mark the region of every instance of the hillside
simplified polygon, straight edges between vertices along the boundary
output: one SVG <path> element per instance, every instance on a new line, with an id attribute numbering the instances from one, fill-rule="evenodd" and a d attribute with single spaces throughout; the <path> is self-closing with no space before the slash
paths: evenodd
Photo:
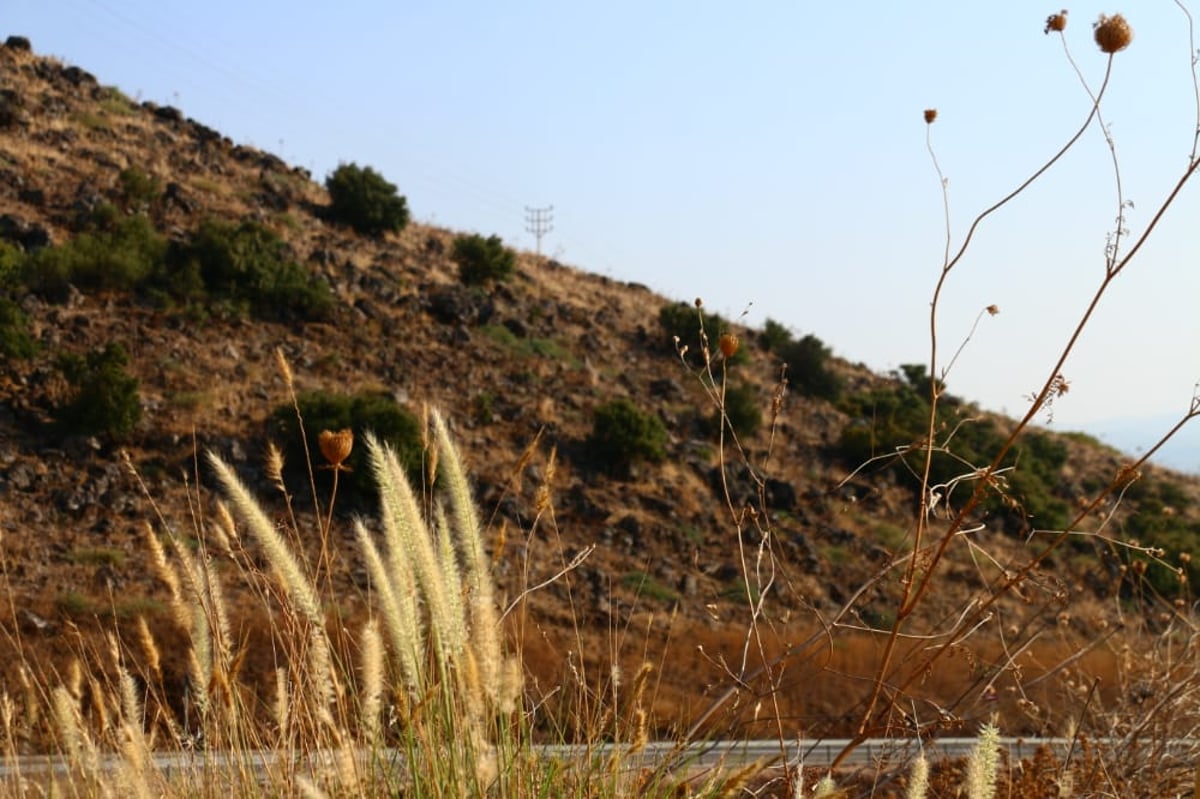
<path id="1" fill-rule="evenodd" d="M 464 286 L 453 257 L 456 232 L 418 223 L 377 238 L 330 221 L 328 192 L 311 175 L 266 152 L 233 142 L 173 107 L 138 104 L 82 69 L 38 56 L 12 39 L 0 52 L 0 268 L 5 343 L 29 336 L 28 352 L 13 345 L 0 373 L 0 519 L 6 588 L 0 658 L 59 668 L 74 654 L 99 652 L 97 630 L 142 616 L 166 639 L 173 624 L 146 545 L 147 530 L 168 526 L 200 540 L 216 500 L 200 454 L 210 449 L 230 460 L 253 489 L 285 507 L 264 463 L 269 440 L 289 453 L 288 491 L 313 530 L 311 494 L 289 425 L 291 398 L 276 352 L 290 365 L 297 391 L 374 398 L 421 416 L 426 405 L 443 410 L 473 473 L 502 590 L 509 600 L 550 580 L 513 615 L 535 693 L 583 671 L 599 691 L 614 655 L 632 671 L 643 657 L 659 664 L 656 712 L 661 729 L 679 728 L 743 671 L 754 600 L 765 599 L 757 628 L 766 655 L 806 641 L 850 603 L 854 610 L 790 661 L 779 681 L 779 713 L 812 735 L 843 733 L 856 717 L 877 648 L 872 632 L 894 620 L 901 574 L 874 575 L 911 545 L 918 495 L 913 473 L 894 459 L 865 460 L 906 444 L 922 402 L 923 374 L 880 375 L 827 356 L 818 341 L 775 328 L 757 332 L 729 322 L 712 328 L 710 373 L 696 341 L 681 355 L 672 336 L 692 337 L 701 318 L 692 304 L 520 252 L 512 279 L 482 287 Z M 1085 527 L 1104 534 L 1074 536 L 996 604 L 974 639 L 919 686 L 922 722 L 954 729 L 999 711 L 1006 733 L 1057 732 L 1075 707 L 1052 679 L 1027 692 L 1022 686 L 1098 638 L 1107 642 L 1059 677 L 1114 673 L 1123 639 L 1107 637 L 1122 625 L 1130 636 L 1165 627 L 1190 596 L 1172 571 L 1200 525 L 1200 482 L 1147 466 L 1117 502 L 1101 505 Z M 966 611 L 1047 538 L 1033 530 L 1063 523 L 1122 472 L 1122 456 L 1085 437 L 1037 431 L 1022 439 L 1005 495 L 992 497 L 954 548 L 915 623 L 929 631 Z M 211 284 L 184 287 L 188 273 L 156 271 L 180 252 L 200 252 L 201 230 L 231 236 L 240 224 L 278 236 L 286 262 L 303 268 L 288 301 L 219 293 Z M 129 355 L 123 370 L 136 380 L 140 418 L 128 433 L 64 431 L 63 411 L 75 396 L 64 356 L 81 359 L 115 343 Z M 664 456 L 613 469 L 588 443 L 597 409 L 620 398 L 662 422 Z M 1010 422 L 947 395 L 943 431 L 962 460 L 943 463 L 948 475 L 969 475 Z M 347 486 L 334 518 L 337 593 L 349 618 L 367 612 L 365 570 L 349 521 L 374 506 Z M 726 375 L 744 413 L 764 420 L 734 443 L 718 435 L 712 391 Z M 152 271 L 117 280 L 118 257 L 132 240 Z M 1157 558 L 1112 543 L 1132 537 L 1165 551 Z M 717 355 L 722 331 L 739 336 L 738 353 Z M 270 671 L 264 646 L 246 667 Z M 330 471 L 317 469 L 318 492 L 327 496 Z M 18 690 L 19 678 L 4 666 L 6 690 Z M 792 361 L 786 388 L 779 380 L 783 360 Z M 55 256 L 75 245 L 84 261 Z M 1115 684 L 1104 701 L 1126 701 Z M 974 488 L 966 479 L 947 502 Z"/>

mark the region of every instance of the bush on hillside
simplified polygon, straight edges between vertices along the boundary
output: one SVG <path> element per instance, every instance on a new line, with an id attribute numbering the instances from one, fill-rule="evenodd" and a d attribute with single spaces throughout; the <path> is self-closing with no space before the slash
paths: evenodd
<path id="1" fill-rule="evenodd" d="M 775 352 L 783 360 L 787 367 L 787 378 L 790 385 L 801 393 L 810 397 L 833 400 L 839 396 L 842 390 L 842 381 L 832 369 L 830 363 L 831 351 L 820 339 L 813 335 L 809 334 L 801 338 L 781 345 Z"/>
<path id="2" fill-rule="evenodd" d="M 193 302 L 206 296 L 228 302 L 239 312 L 247 312 L 259 318 L 275 321 L 313 321 L 329 318 L 334 306 L 333 295 L 327 284 L 289 257 L 287 245 L 274 232 L 255 222 L 245 221 L 238 225 L 208 219 L 187 240 L 173 247 L 162 289 L 177 299 Z"/>
<path id="3" fill-rule="evenodd" d="M 757 336 L 758 343 L 761 349 L 771 352 L 778 352 L 784 346 L 791 342 L 793 338 L 790 330 L 783 324 L 773 319 L 769 318 L 764 321 L 764 326 Z"/>
<path id="4" fill-rule="evenodd" d="M 412 480 L 418 485 L 422 484 L 423 449 L 420 423 L 414 415 L 387 395 L 367 392 L 350 395 L 316 391 L 300 394 L 297 399 L 314 470 L 318 470 L 318 487 L 323 491 L 329 488 L 331 482 L 320 479 L 320 471 L 327 466 L 316 444 L 321 430 L 337 431 L 348 428 L 354 432 L 357 441 L 345 463 L 349 470 L 339 480 L 340 505 L 344 499 L 348 506 L 363 506 L 374 498 L 375 481 L 366 458 L 362 438 L 369 430 L 381 441 L 393 448 Z M 308 472 L 303 441 L 300 434 L 295 408 L 288 403 L 273 411 L 268 432 L 281 443 L 289 473 L 289 484 L 297 485 L 307 483 Z"/>
<path id="5" fill-rule="evenodd" d="M 670 339 L 672 347 L 676 338 L 680 347 L 686 347 L 688 354 L 700 360 L 703 350 L 701 335 L 702 328 L 712 357 L 719 356 L 719 343 L 721 334 L 733 330 L 730 322 L 718 314 L 703 312 L 693 304 L 682 302 L 674 302 L 663 305 L 660 309 L 659 316 L 660 326 Z M 748 357 L 745 348 L 740 348 L 728 362 L 735 364 L 745 363 Z"/>
<path id="6" fill-rule="evenodd" d="M 917 483 L 924 466 L 925 451 L 918 446 L 927 435 L 929 409 L 927 372 L 902 369 L 893 385 L 845 397 L 840 406 L 853 419 L 843 430 L 837 446 L 837 454 L 849 468 L 856 468 L 876 456 L 893 456 L 907 447 L 915 447 L 912 451 L 881 461 L 882 468 L 892 470 L 899 478 Z M 1001 468 L 1017 467 L 1003 473 L 1003 491 L 990 490 L 981 507 L 989 513 L 991 522 L 1012 535 L 1026 533 L 1032 527 L 1048 530 L 1062 529 L 1070 520 L 1070 506 L 1056 492 L 1067 457 L 1066 445 L 1046 434 L 1031 432 L 1020 437 L 1001 464 Z M 943 394 L 937 410 L 935 448 L 946 444 L 946 451 L 934 451 L 931 463 L 930 486 L 943 486 L 988 464 L 1004 442 L 1004 432 L 990 419 L 980 415 L 977 409 L 952 396 Z M 956 490 L 964 495 L 975 488 L 969 481 Z"/>
<path id="7" fill-rule="evenodd" d="M 476 285 L 507 280 L 515 269 L 515 253 L 504 245 L 501 238 L 495 234 L 486 238 L 479 234 L 459 235 L 454 239 L 451 258 L 458 265 L 460 278 L 465 285 Z"/>
<path id="8" fill-rule="evenodd" d="M 118 197 L 122 208 L 128 212 L 145 213 L 162 197 L 161 183 L 157 177 L 149 175 L 137 167 L 128 167 L 119 174 Z"/>
<path id="9" fill-rule="evenodd" d="M 22 359 L 31 357 L 37 352 L 37 345 L 31 333 L 29 319 L 19 305 L 8 298 L 0 296 L 0 355 L 10 359 Z"/>
<path id="10" fill-rule="evenodd" d="M 102 203 L 89 218 L 86 230 L 61 245 L 42 248 L 25 257 L 22 263 L 20 281 L 32 291 L 55 301 L 65 300 L 69 286 L 100 291 L 129 291 L 142 285 L 162 268 L 168 249 L 167 240 L 158 233 L 149 219 L 141 215 L 126 216 Z"/>
<path id="11" fill-rule="evenodd" d="M 138 379 L 127 373 L 128 355 L 125 349 L 118 344 L 110 343 L 102 349 L 94 350 L 83 356 L 68 354 L 59 357 L 57 366 L 69 385 L 69 398 L 54 409 L 52 414 L 59 431 L 66 435 L 107 435 L 115 439 L 123 438 L 131 432 L 142 416 Z"/>
<path id="12" fill-rule="evenodd" d="M 409 218 L 406 197 L 397 194 L 397 187 L 369 166 L 364 168 L 354 163 L 341 165 L 326 178 L 326 187 L 330 195 L 329 216 L 333 221 L 348 225 L 361 234 L 377 237 L 388 231 L 398 232 L 407 225 Z"/>
<path id="13" fill-rule="evenodd" d="M 724 400 L 725 414 L 734 432 L 740 437 L 751 436 L 760 429 L 763 419 L 762 408 L 753 386 L 746 383 L 726 386 Z M 715 426 L 721 423 L 720 410 L 716 410 L 711 423 Z"/>
<path id="14" fill-rule="evenodd" d="M 642 412 L 630 399 L 622 398 L 603 404 L 595 409 L 592 430 L 586 442 L 586 448 L 600 469 L 614 476 L 625 477 L 629 475 L 634 464 L 643 461 L 656 462 L 664 460 L 667 432 L 662 422 L 656 415 Z"/>

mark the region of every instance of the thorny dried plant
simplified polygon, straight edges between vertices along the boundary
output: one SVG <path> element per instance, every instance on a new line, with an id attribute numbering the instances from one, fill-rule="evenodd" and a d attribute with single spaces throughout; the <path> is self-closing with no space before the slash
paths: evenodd
<path id="1" fill-rule="evenodd" d="M 1046 18 L 1044 33 L 1060 33 L 1068 62 L 1091 102 L 1083 121 L 1062 146 L 1011 191 L 973 218 L 961 242 L 955 244 L 951 231 L 949 185 L 936 156 L 931 136 L 933 121 L 941 119 L 934 107 L 924 110 L 928 150 L 941 187 L 945 216 L 945 253 L 932 294 L 929 315 L 928 392 L 929 414 L 925 439 L 906 448 L 902 454 L 919 454 L 919 505 L 914 513 L 912 544 L 851 595 L 822 626 L 830 636 L 856 612 L 856 606 L 873 587 L 899 570 L 901 591 L 871 685 L 862 704 L 856 732 L 835 763 L 835 767 L 870 736 L 896 734 L 899 705 L 935 667 L 981 629 L 998 625 L 996 607 L 1005 596 L 1015 595 L 1029 602 L 1028 590 L 1037 584 L 1036 570 L 1070 538 L 1082 536 L 1165 563 L 1163 552 L 1105 534 L 1103 527 L 1087 528 L 1102 508 L 1110 513 L 1141 466 L 1186 424 L 1200 414 L 1200 395 L 1161 438 L 1081 507 L 1062 530 L 1036 532 L 1026 557 L 1006 563 L 988 554 L 976 534 L 986 529 L 976 512 L 985 499 L 998 494 L 1007 503 L 1019 504 L 1005 489 L 1006 456 L 1038 416 L 1052 414 L 1054 404 L 1071 390 L 1065 367 L 1115 279 L 1131 265 L 1200 167 L 1200 95 L 1193 56 L 1191 78 L 1195 100 L 1195 128 L 1187 163 L 1172 186 L 1167 188 L 1141 231 L 1131 232 L 1124 212 L 1133 205 L 1124 197 L 1115 141 L 1103 119 L 1102 107 L 1118 55 L 1133 42 L 1133 28 L 1122 15 L 1101 16 L 1093 27 L 1094 42 L 1108 58 L 1098 88 L 1094 89 L 1072 57 L 1065 35 L 1068 13 L 1065 9 Z M 1094 127 L 1099 129 L 1111 158 L 1116 211 L 1116 227 L 1106 235 L 1104 267 L 1098 284 L 1065 342 L 1051 359 L 1043 385 L 1030 393 L 1027 411 L 1013 423 L 988 463 L 964 464 L 963 476 L 936 486 L 931 478 L 934 455 L 954 455 L 954 431 L 940 436 L 938 408 L 945 380 L 974 333 L 974 327 L 947 362 L 942 360 L 939 318 L 944 290 L 971 245 L 980 226 L 1050 172 Z M 919 608 L 935 596 L 948 550 L 961 541 L 969 547 L 973 558 L 987 558 L 1000 575 L 982 588 L 982 593 L 940 629 L 911 632 Z M 754 680 L 764 680 L 768 697 L 773 697 L 787 659 L 811 654 L 819 635 L 792 645 L 782 657 L 767 658 L 760 648 L 757 663 L 750 662 L 751 643 L 762 640 L 761 626 L 769 622 L 761 606 L 750 601 L 743 661 L 728 674 L 734 681 L 695 722 L 689 732 L 696 735 L 725 705 L 736 702 Z M 766 589 L 777 577 L 770 515 L 735 505 L 725 484 L 727 510 L 738 537 L 743 576 Z M 699 367 L 688 362 L 686 349 L 679 349 L 680 360 L 699 377 L 715 406 L 723 411 L 728 364 L 710 354 L 701 318 L 702 353 Z M 1200 687 L 1200 671 L 1193 664 L 1182 680 L 1187 687 L 1169 693 L 1170 700 L 1156 706 L 1150 718 L 1162 720 L 1200 719 L 1200 703 L 1191 700 Z M 758 509 L 767 508 L 763 492 L 768 457 L 753 463 L 726 419 L 719 435 L 722 478 L 728 451 L 746 467 L 760 491 Z M 1016 656 L 1043 628 L 1035 624 L 1003 638 L 1007 657 L 995 671 L 1015 671 Z M 1186 613 L 1178 608 L 1165 612 L 1177 629 L 1156 639 L 1163 642 L 1197 635 Z M 902 643 L 915 639 L 928 641 L 917 659 L 897 660 Z M 1044 607 L 1049 614 L 1065 600 L 1062 590 L 1048 589 Z M 746 526 L 757 529 L 759 545 L 751 557 L 743 545 Z M 956 720 L 954 707 L 944 709 L 945 717 L 928 723 L 931 731 Z M 1182 3 L 1176 3 L 1188 21 L 1189 53 L 1196 53 L 1190 13 Z M 956 504 L 947 500 L 958 483 L 965 485 Z M 1000 313 L 992 303 L 975 320 Z M 1175 723 L 1172 735 L 1186 730 L 1186 723 Z M 1135 560 L 1133 569 L 1145 570 L 1145 560 Z M 778 730 L 781 748 L 786 736 L 781 724 Z M 703 304 L 697 299 L 697 314 L 703 314 Z"/>

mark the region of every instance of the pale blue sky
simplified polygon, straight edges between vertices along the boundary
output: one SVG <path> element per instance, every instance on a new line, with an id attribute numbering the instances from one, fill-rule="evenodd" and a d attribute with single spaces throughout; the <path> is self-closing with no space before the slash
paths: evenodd
<path id="1" fill-rule="evenodd" d="M 5 0 L 2 33 L 28 35 L 37 53 L 59 56 L 136 97 L 171 104 L 237 140 L 272 151 L 322 177 L 342 160 L 373 166 L 401 188 L 417 220 L 492 234 L 532 250 L 523 207 L 554 205 L 554 227 L 542 250 L 582 269 L 647 284 L 674 299 L 701 297 L 714 309 L 758 323 L 768 316 L 823 339 L 840 355 L 880 371 L 927 358 L 927 308 L 945 244 L 942 196 L 925 147 L 924 107 L 938 108 L 933 142 L 949 182 L 954 238 L 958 243 L 970 218 L 1022 180 L 1082 122 L 1090 103 L 1055 36 L 1042 35 L 1044 20 L 1061 1 L 869 3 L 760 2 L 351 2 L 339 3 L 136 0 Z M 951 391 L 1018 415 L 1102 275 L 1105 238 L 1116 212 L 1111 165 L 1098 128 L 1046 180 L 982 229 L 946 293 L 941 335 L 947 352 L 958 345 L 982 307 L 995 303 L 1002 314 L 985 320 L 948 379 Z M 1057 404 L 1054 427 L 1073 428 L 1115 418 L 1186 411 L 1200 368 L 1200 191 L 1188 189 L 1151 245 L 1118 282 L 1066 372 L 1072 391 Z M 1118 58 L 1105 113 L 1121 157 L 1129 226 L 1136 235 L 1185 165 L 1196 123 L 1186 18 L 1170 0 L 1142 0 L 1125 10 L 1093 4 L 1072 6 L 1066 36 L 1086 78 L 1098 85 L 1106 60 L 1091 41 L 1091 24 L 1100 12 L 1124 11 L 1136 38 Z"/>

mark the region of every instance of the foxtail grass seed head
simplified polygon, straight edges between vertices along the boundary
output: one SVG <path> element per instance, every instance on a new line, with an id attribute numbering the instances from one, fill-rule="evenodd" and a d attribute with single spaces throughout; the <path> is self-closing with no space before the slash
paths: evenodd
<path id="1" fill-rule="evenodd" d="M 1048 34 L 1052 32 L 1064 32 L 1067 22 L 1068 9 L 1062 9 L 1059 13 L 1048 16 L 1043 33 Z"/>
<path id="2" fill-rule="evenodd" d="M 735 335 L 731 333 L 725 333 L 720 336 L 719 343 L 719 348 L 724 358 L 729 359 L 733 357 L 737 352 L 740 346 L 739 338 Z"/>
<path id="3" fill-rule="evenodd" d="M 294 376 L 290 366 L 281 348 L 277 347 L 274 352 L 277 366 L 286 386 L 290 389 L 294 384 Z"/>
<path id="4" fill-rule="evenodd" d="M 929 780 L 929 763 L 922 750 L 913 762 L 911 769 L 908 788 L 906 794 L 906 799 L 926 799 Z"/>
<path id="5" fill-rule="evenodd" d="M 1132 28 L 1121 14 L 1115 14 L 1110 17 L 1102 14 L 1094 25 L 1094 37 L 1097 44 L 1104 53 L 1113 54 L 1127 48 L 1131 42 L 1133 37 Z"/>
<path id="6" fill-rule="evenodd" d="M 349 456 L 352 450 L 354 441 L 353 431 L 348 427 L 337 431 L 322 430 L 319 435 L 318 442 L 321 453 L 329 463 L 331 468 L 337 471 L 349 471 L 348 467 L 344 466 L 344 462 Z"/>
<path id="7" fill-rule="evenodd" d="M 924 110 L 923 114 L 926 124 L 932 124 L 937 118 L 938 113 L 936 109 L 932 108 L 929 108 Z"/>

